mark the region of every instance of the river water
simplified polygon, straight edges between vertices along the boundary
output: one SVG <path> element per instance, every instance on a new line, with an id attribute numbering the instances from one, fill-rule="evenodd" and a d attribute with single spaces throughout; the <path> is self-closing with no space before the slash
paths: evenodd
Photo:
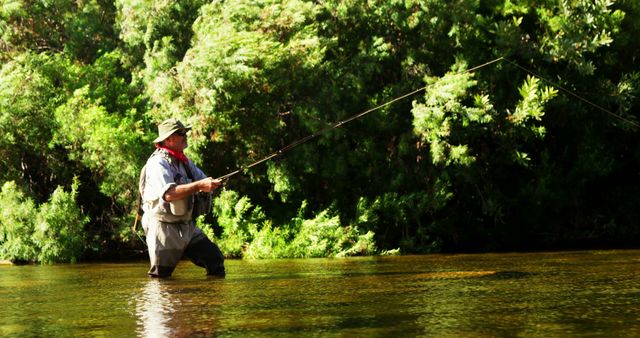
<path id="1" fill-rule="evenodd" d="M 181 262 L 171 279 L 161 280 L 147 278 L 147 262 L 40 266 L 0 266 L 0 337 L 271 337 L 294 336 L 363 337 L 418 336 L 441 337 L 640 337 L 640 250 L 538 253 L 433 255 L 331 259 L 266 260 L 230 260 L 226 262 L 228 276 L 224 279 L 206 278 L 203 270 L 186 261 Z"/>

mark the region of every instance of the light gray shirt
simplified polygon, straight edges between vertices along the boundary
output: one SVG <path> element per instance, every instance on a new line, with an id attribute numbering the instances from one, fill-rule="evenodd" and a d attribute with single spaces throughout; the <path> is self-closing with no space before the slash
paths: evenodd
<path id="1" fill-rule="evenodd" d="M 168 202 L 164 199 L 164 195 L 171 187 L 196 181 L 207 177 L 204 173 L 189 160 L 188 165 L 193 176 L 193 180 L 189 178 L 184 167 L 185 164 L 178 161 L 165 151 L 159 149 L 147 160 L 146 167 L 145 183 L 142 196 L 142 206 L 144 213 L 142 221 L 143 227 L 146 227 L 151 219 L 172 223 L 181 223 L 190 221 L 191 219 L 193 204 L 193 194 L 181 200 Z"/>

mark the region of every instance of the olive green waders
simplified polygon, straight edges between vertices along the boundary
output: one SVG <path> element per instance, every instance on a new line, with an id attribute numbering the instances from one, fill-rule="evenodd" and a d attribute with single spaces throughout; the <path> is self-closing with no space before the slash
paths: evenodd
<path id="1" fill-rule="evenodd" d="M 201 229 L 197 228 L 192 221 L 173 223 L 164 222 L 157 220 L 151 219 L 145 228 L 146 235 L 151 267 L 148 274 L 153 277 L 169 277 L 181 259 L 185 254 L 194 264 L 206 268 L 207 275 L 221 276 L 225 276 L 224 259 L 220 249 L 205 236 Z"/>

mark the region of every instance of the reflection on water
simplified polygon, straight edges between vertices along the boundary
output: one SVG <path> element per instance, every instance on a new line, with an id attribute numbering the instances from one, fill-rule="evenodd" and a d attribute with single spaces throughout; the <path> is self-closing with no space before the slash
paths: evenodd
<path id="1" fill-rule="evenodd" d="M 136 313 L 138 319 L 139 335 L 146 337 L 167 337 L 171 336 L 171 330 L 169 323 L 171 317 L 175 310 L 173 302 L 178 300 L 172 299 L 171 295 L 164 288 L 162 281 L 155 279 L 149 279 L 142 288 L 140 296 L 137 298 Z"/>
<path id="2" fill-rule="evenodd" d="M 215 278 L 200 276 L 202 277 L 191 280 L 165 279 L 148 279 L 130 299 L 135 303 L 137 327 L 136 331 L 138 337 L 190 337 L 198 335 L 205 336 L 214 335 L 219 327 L 217 319 L 219 315 L 218 308 L 221 300 L 220 293 L 222 280 Z"/>
<path id="3" fill-rule="evenodd" d="M 161 280 L 146 277 L 147 263 L 39 266 L 0 266 L 0 337 L 58 337 L 79 336 L 102 337 L 228 337 L 263 336 L 272 337 L 309 335 L 324 336 L 411 336 L 466 337 L 522 336 L 529 337 L 603 336 L 628 337 L 640 336 L 640 250 L 517 254 L 439 255 L 335 259 L 227 261 L 227 279 L 211 279 L 189 262 L 182 262 L 172 278 Z"/>

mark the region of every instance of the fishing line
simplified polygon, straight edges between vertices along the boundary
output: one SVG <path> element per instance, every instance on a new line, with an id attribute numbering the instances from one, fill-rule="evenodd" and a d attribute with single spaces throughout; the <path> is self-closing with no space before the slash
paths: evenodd
<path id="1" fill-rule="evenodd" d="M 429 84 L 407 93 L 363 112 L 357 114 L 321 129 L 313 133 L 291 143 L 248 165 L 239 168 L 225 175 L 216 178 L 225 182 L 231 177 L 276 157 L 281 155 L 297 146 L 307 142 L 315 138 L 328 131 L 339 128 L 346 124 L 363 116 L 423 91 L 427 89 Z M 476 66 L 466 70 L 454 73 L 454 75 L 469 73 L 501 61 L 505 61 L 519 69 L 531 75 L 540 79 L 554 87 L 592 106 L 593 107 L 635 127 L 640 128 L 639 124 L 635 122 L 598 105 L 566 88 L 544 77 L 533 71 L 526 68 L 511 60 L 504 57 L 500 57 Z M 137 214 L 133 229 L 133 231 L 143 243 L 144 241 L 136 231 L 135 232 L 138 219 Z"/>
<path id="2" fill-rule="evenodd" d="M 331 125 L 295 141 L 271 153 L 265 157 L 245 166 L 239 168 L 225 175 L 218 177 L 219 180 L 225 180 L 237 174 L 276 157 L 281 155 L 297 146 L 317 137 L 324 133 L 334 129 L 336 129 L 350 122 L 377 110 L 414 95 L 430 87 L 427 85 L 400 96 L 363 112 L 354 115 Z M 505 59 L 500 57 L 495 59 L 471 68 L 466 70 L 455 73 L 455 75 L 472 72 L 479 69 L 500 61 Z"/>
<path id="3" fill-rule="evenodd" d="M 592 106 L 599 110 L 609 114 L 609 115 L 638 128 L 640 125 L 637 123 L 611 111 L 601 106 L 596 104 L 585 98 L 573 92 L 550 80 L 542 76 L 537 73 L 526 68 L 506 58 L 502 58 L 502 59 L 523 71 L 546 82 L 552 86 Z"/>
<path id="4" fill-rule="evenodd" d="M 225 175 L 218 177 L 219 180 L 225 180 L 239 173 L 279 156 L 288 151 L 319 136 L 324 133 L 342 126 L 363 116 L 423 91 L 430 87 L 428 85 L 407 93 L 363 112 L 357 114 L 321 129 L 313 133 L 295 141 L 246 166 L 243 166 Z M 608 110 L 542 76 L 526 68 L 511 60 L 504 57 L 500 57 L 495 59 L 465 70 L 454 73 L 454 75 L 469 73 L 501 61 L 505 61 L 523 71 L 546 82 L 552 86 L 614 117 L 620 120 L 636 127 L 640 127 L 638 123 L 623 117 Z"/>

